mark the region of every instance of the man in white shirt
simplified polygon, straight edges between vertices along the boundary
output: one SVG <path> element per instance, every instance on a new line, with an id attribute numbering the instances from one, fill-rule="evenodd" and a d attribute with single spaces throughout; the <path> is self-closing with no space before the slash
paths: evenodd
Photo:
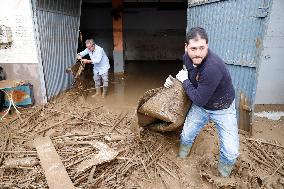
<path id="1" fill-rule="evenodd" d="M 95 96 L 100 96 L 101 94 L 101 79 L 103 83 L 103 92 L 102 97 L 104 98 L 105 97 L 107 93 L 108 83 L 108 71 L 110 67 L 109 60 L 103 48 L 95 44 L 94 40 L 92 39 L 87 39 L 85 43 L 87 48 L 83 51 L 77 54 L 77 59 L 82 60 L 83 63 L 88 64 L 90 63 L 93 64 L 93 78 L 95 82 L 96 92 Z M 86 59 L 82 59 L 82 57 L 86 56 L 87 54 L 89 55 L 91 60 Z"/>

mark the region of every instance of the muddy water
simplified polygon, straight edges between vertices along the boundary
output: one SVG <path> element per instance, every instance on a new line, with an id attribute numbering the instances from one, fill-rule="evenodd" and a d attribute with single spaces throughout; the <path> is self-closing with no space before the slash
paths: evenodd
<path id="1" fill-rule="evenodd" d="M 119 108 L 133 108 L 137 106 L 138 99 L 148 90 L 162 86 L 165 80 L 169 74 L 176 75 L 178 71 L 182 68 L 182 63 L 179 61 L 157 61 L 153 62 L 149 61 L 135 61 L 131 62 L 127 62 L 125 66 L 125 74 L 115 74 L 111 73 L 109 79 L 109 89 L 107 97 L 105 99 L 99 98 L 94 98 L 90 97 L 96 92 L 93 89 L 89 94 L 86 100 L 91 103 L 100 101 L 101 102 L 108 106 Z"/>

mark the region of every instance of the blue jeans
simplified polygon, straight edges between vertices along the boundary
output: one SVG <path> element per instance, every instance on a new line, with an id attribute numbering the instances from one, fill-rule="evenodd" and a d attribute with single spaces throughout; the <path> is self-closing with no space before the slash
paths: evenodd
<path id="1" fill-rule="evenodd" d="M 181 143 L 185 145 L 192 145 L 196 137 L 208 121 L 211 120 L 215 123 L 219 137 L 220 143 L 220 159 L 223 163 L 230 164 L 230 165 L 234 164 L 239 154 L 239 142 L 238 127 L 236 117 L 235 100 L 232 104 L 228 109 L 218 110 L 207 110 L 203 108 L 197 106 L 193 104 L 187 115 L 183 128 L 181 135 Z"/>
<path id="2" fill-rule="evenodd" d="M 103 83 L 104 88 L 105 87 L 108 87 L 108 70 L 107 72 L 101 75 L 98 74 L 100 73 L 97 73 L 93 72 L 93 78 L 95 82 L 95 87 L 97 88 L 101 86 L 101 79 Z"/>

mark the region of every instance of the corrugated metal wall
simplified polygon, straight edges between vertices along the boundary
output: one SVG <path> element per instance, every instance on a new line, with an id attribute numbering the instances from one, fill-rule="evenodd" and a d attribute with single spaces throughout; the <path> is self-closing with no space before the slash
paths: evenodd
<path id="1" fill-rule="evenodd" d="M 256 95 L 255 100 L 255 104 L 284 104 L 284 75 L 283 77 L 284 69 L 283 63 L 284 43 L 284 11 L 284 0 L 273 0 L 273 4 L 271 8 L 271 13 L 269 17 L 269 22 L 267 26 L 267 31 L 264 37 L 263 44 L 263 49 L 260 60 L 260 65 L 258 71 L 258 81 Z"/>
<path id="2" fill-rule="evenodd" d="M 239 106 L 239 95 L 242 90 L 248 98 L 250 105 L 253 105 L 255 96 L 256 84 L 256 68 L 259 63 L 259 54 L 261 51 L 262 45 L 262 41 L 265 31 L 265 23 L 267 20 L 268 12 L 271 6 L 272 0 L 228 0 L 218 1 L 214 0 L 205 2 L 191 3 L 189 2 L 187 22 L 187 30 L 192 27 L 200 26 L 206 29 L 209 36 L 209 47 L 224 60 L 227 64 L 232 77 L 236 93 L 236 105 Z"/>
<path id="3" fill-rule="evenodd" d="M 36 9 L 40 46 L 40 50 L 46 86 L 47 94 L 48 99 L 56 95 L 60 92 L 66 89 L 71 86 L 72 82 L 72 78 L 70 74 L 66 74 L 65 71 L 66 68 L 75 63 L 75 57 L 77 49 L 78 42 L 79 24 L 80 16 L 81 0 L 37 0 L 36 3 Z"/>

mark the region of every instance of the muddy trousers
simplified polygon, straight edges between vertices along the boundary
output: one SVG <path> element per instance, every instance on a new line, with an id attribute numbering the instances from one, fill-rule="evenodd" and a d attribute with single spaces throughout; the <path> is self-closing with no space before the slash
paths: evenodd
<path id="1" fill-rule="evenodd" d="M 103 83 L 103 87 L 108 87 L 108 72 L 105 73 L 101 75 L 98 74 L 100 73 L 95 73 L 94 71 L 93 75 L 94 74 L 93 78 L 95 82 L 95 87 L 97 88 L 101 86 L 101 83 Z"/>
<path id="2" fill-rule="evenodd" d="M 220 161 L 226 164 L 230 165 L 234 164 L 239 154 L 239 141 L 238 128 L 236 116 L 235 101 L 231 105 L 228 109 L 218 110 L 207 110 L 203 108 L 197 106 L 193 104 L 190 110 L 187 115 L 183 128 L 181 135 L 181 144 L 188 145 L 192 145 L 196 137 L 205 125 L 210 120 L 214 122 L 217 130 L 220 142 Z"/>

